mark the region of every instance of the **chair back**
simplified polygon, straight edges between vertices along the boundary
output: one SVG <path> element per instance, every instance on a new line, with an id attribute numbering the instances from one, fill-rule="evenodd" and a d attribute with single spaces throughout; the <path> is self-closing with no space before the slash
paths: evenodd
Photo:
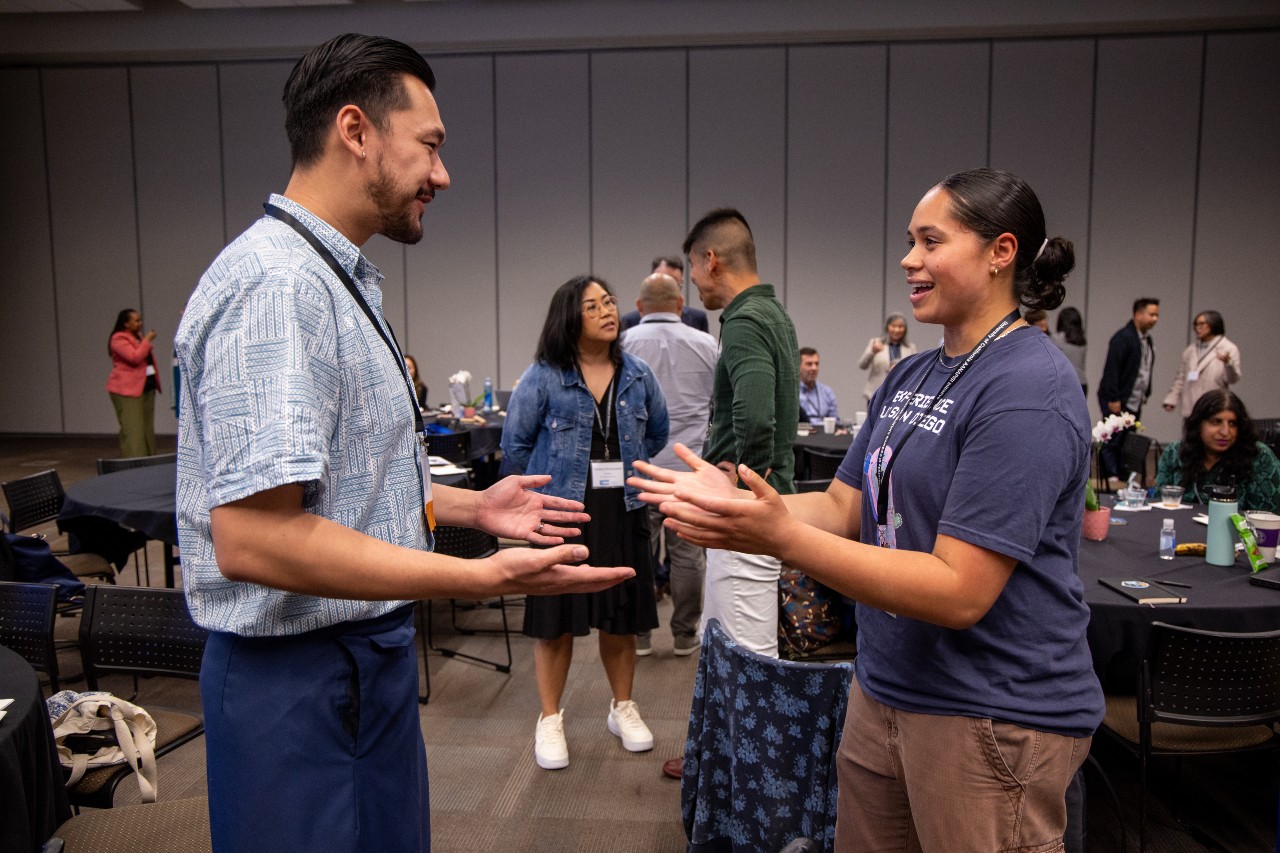
<path id="1" fill-rule="evenodd" d="M 1138 714 L 1140 723 L 1162 722 L 1209 726 L 1248 726 L 1280 721 L 1280 631 L 1257 633 L 1230 633 L 1202 630 L 1154 622 L 1143 664 Z"/>
<path id="2" fill-rule="evenodd" d="M 9 532 L 16 533 L 56 519 L 65 499 L 65 492 L 56 471 L 52 469 L 0 484 L 9 507 Z"/>
<path id="3" fill-rule="evenodd" d="M 58 666 L 54 635 L 55 612 L 58 587 L 53 584 L 0 582 L 0 644 L 19 654 L 37 671 L 49 676 L 51 693 L 59 692 Z"/>
<path id="4" fill-rule="evenodd" d="M 430 454 L 443 458 L 453 463 L 468 463 L 470 459 L 471 441 L 471 434 L 464 430 L 453 433 L 429 433 L 427 437 Z"/>
<path id="5" fill-rule="evenodd" d="M 162 675 L 198 678 L 208 632 L 193 621 L 182 590 L 104 585 L 91 585 L 86 588 L 85 603 L 79 634 L 84 671 L 90 690 L 98 690 L 97 679 L 107 674 Z"/>
<path id="6" fill-rule="evenodd" d="M 805 447 L 804 452 L 807 469 L 807 477 L 815 480 L 832 479 L 845 457 L 845 454 L 828 454 Z"/>
<path id="7" fill-rule="evenodd" d="M 477 529 L 442 525 L 437 525 L 434 531 L 435 543 L 435 553 L 466 559 L 476 559 L 489 556 L 497 552 L 499 546 L 497 538 L 493 535 Z"/>
<path id="8" fill-rule="evenodd" d="M 834 759 L 842 731 L 853 672 L 852 663 L 800 663 L 766 657 L 742 648 L 730 639 L 716 619 L 710 619 L 705 627 L 689 725 L 681 793 L 683 818 L 691 849 L 780 850 L 799 835 L 813 839 L 823 851 L 833 849 L 837 782 Z"/>
<path id="9" fill-rule="evenodd" d="M 1123 435 L 1120 451 L 1120 461 L 1122 470 L 1136 472 L 1140 475 L 1143 486 L 1147 486 L 1148 468 L 1147 462 L 1150 450 L 1153 444 L 1153 439 L 1133 431 L 1128 431 Z"/>
<path id="10" fill-rule="evenodd" d="M 119 471 L 159 465 L 172 464 L 176 463 L 176 453 L 138 457 L 124 458 L 97 458 L 97 474 L 102 475 Z"/>
<path id="11" fill-rule="evenodd" d="M 1253 422 L 1259 440 L 1268 445 L 1274 453 L 1280 454 L 1280 418 L 1257 418 Z"/>

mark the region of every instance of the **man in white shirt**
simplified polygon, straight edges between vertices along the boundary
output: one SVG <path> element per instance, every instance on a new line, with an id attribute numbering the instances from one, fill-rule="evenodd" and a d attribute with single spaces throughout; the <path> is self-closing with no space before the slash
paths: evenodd
<path id="1" fill-rule="evenodd" d="M 636 306 L 641 317 L 640 324 L 626 331 L 622 339 L 623 349 L 649 363 L 666 398 L 670 420 L 670 442 L 654 459 L 654 464 L 687 470 L 671 449 L 677 441 L 700 453 L 706 440 L 718 346 L 714 337 L 680 322 L 683 303 L 679 283 L 670 275 L 657 271 L 645 279 Z M 697 650 L 706 551 L 673 535 L 664 536 L 663 516 L 656 506 L 648 507 L 652 546 L 656 559 L 664 542 L 670 565 L 670 589 L 674 607 L 671 623 L 675 655 L 688 655 Z M 647 632 L 637 637 L 637 655 L 651 654 L 651 637 Z"/>

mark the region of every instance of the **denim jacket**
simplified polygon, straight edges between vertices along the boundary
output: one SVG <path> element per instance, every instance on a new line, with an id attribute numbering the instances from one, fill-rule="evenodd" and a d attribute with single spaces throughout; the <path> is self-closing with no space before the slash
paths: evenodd
<path id="1" fill-rule="evenodd" d="M 504 473 L 551 474 L 551 482 L 537 491 L 581 502 L 590 481 L 590 452 L 595 411 L 594 399 L 577 369 L 563 370 L 537 361 L 526 370 L 509 400 L 501 443 Z M 632 477 L 634 460 L 646 461 L 666 445 L 669 429 L 667 406 L 653 373 L 646 363 L 624 352 L 615 401 L 615 418 L 626 476 Z M 639 490 L 625 486 L 625 503 L 628 510 L 640 509 Z"/>

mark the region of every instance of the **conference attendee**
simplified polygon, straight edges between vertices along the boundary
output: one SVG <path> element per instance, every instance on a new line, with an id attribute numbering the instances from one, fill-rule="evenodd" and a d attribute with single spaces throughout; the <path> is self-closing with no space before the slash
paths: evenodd
<path id="1" fill-rule="evenodd" d="M 890 373 L 828 492 L 781 496 L 751 468 L 738 466 L 750 493 L 729 488 L 716 469 L 681 448 L 688 474 L 639 465 L 647 500 L 662 502 L 669 529 L 697 544 L 770 554 L 857 601 L 858 653 L 838 760 L 837 850 L 1062 850 L 1067 817 L 1065 791 L 1085 756 L 1106 708 L 1086 638 L 1090 616 L 1076 564 L 1090 446 L 1090 417 L 1066 359 L 1044 334 L 1021 321 L 1018 307 L 1054 309 L 1064 297 L 1063 280 L 1074 264 L 1072 243 L 1046 234 L 1040 204 L 1027 184 L 1005 171 L 980 169 L 952 175 L 927 192 L 912 214 L 904 268 L 915 320 L 942 325 L 944 347 L 907 359 Z"/>
<path id="2" fill-rule="evenodd" d="M 1025 312 L 1023 318 L 1027 324 L 1038 328 L 1046 334 L 1050 334 L 1048 323 L 1048 313 L 1041 309 L 1033 309 Z"/>
<path id="3" fill-rule="evenodd" d="M 870 371 L 863 390 L 864 400 L 868 405 L 872 397 L 883 382 L 889 371 L 902 359 L 917 352 L 916 347 L 907 341 L 907 320 L 902 314 L 894 313 L 886 317 L 884 326 L 885 334 L 870 340 L 859 361 L 859 367 Z"/>
<path id="4" fill-rule="evenodd" d="M 1130 321 L 1113 335 L 1109 343 L 1104 369 L 1097 391 L 1097 396 L 1103 416 L 1128 412 L 1140 418 L 1143 406 L 1150 395 L 1154 358 L 1154 348 L 1150 333 L 1159 320 L 1159 299 L 1143 297 L 1135 300 Z M 1103 447 L 1099 455 L 1100 475 L 1107 478 L 1108 486 L 1113 492 L 1122 486 L 1121 476 L 1120 451 L 1126 431 L 1119 431 Z"/>
<path id="5" fill-rule="evenodd" d="M 1078 309 L 1069 306 L 1062 308 L 1057 317 L 1055 333 L 1050 337 L 1064 354 L 1075 370 L 1083 392 L 1087 395 L 1087 382 L 1086 365 L 1087 341 L 1083 326 L 1083 318 Z"/>
<path id="6" fill-rule="evenodd" d="M 535 729 L 535 762 L 545 770 L 561 769 L 569 764 L 562 699 L 573 654 L 574 638 L 596 631 L 600 657 L 612 696 L 605 724 L 629 752 L 652 750 L 653 737 L 632 697 L 637 635 L 658 626 L 647 511 L 636 489 L 623 483 L 637 461 L 646 461 L 665 447 L 669 429 L 667 406 L 649 365 L 624 351 L 619 343 L 617 300 L 608 285 L 599 277 L 579 276 L 560 286 L 552 297 L 532 365 L 524 373 L 509 402 L 501 442 L 505 471 L 551 475 L 543 491 L 562 499 L 582 502 L 592 519 L 582 526 L 582 541 L 598 561 L 633 568 L 634 578 L 595 594 L 527 595 L 523 632 L 534 639 L 534 665 L 541 710 Z"/>
<path id="7" fill-rule="evenodd" d="M 1241 357 L 1238 346 L 1225 337 L 1225 325 L 1220 312 L 1209 310 L 1196 315 L 1193 325 L 1196 340 L 1183 351 L 1178 372 L 1170 389 L 1163 402 L 1163 408 L 1168 412 L 1180 407 L 1183 418 L 1189 416 L 1196 401 L 1209 390 L 1226 388 L 1242 379 Z"/>
<path id="8" fill-rule="evenodd" d="M 416 359 L 411 355 L 405 354 L 404 359 L 414 391 L 415 398 L 420 409 L 427 409 L 428 392 L 428 388 L 422 380 L 419 375 Z"/>
<path id="9" fill-rule="evenodd" d="M 1184 500 L 1194 503 L 1207 502 L 1209 485 L 1232 484 L 1236 486 L 1239 511 L 1256 510 L 1280 512 L 1280 464 L 1272 450 L 1262 442 L 1242 400 L 1228 389 L 1213 389 L 1201 395 L 1184 421 L 1182 439 L 1166 446 L 1159 461 L 1156 486 L 1177 485 L 1184 487 Z"/>
<path id="10" fill-rule="evenodd" d="M 802 347 L 799 351 L 799 370 L 800 382 L 798 395 L 800 412 L 812 424 L 821 425 L 826 417 L 838 418 L 838 407 L 834 391 L 831 387 L 818 381 L 820 366 L 820 355 L 817 350 L 811 347 Z"/>
<path id="11" fill-rule="evenodd" d="M 346 34 L 307 52 L 285 82 L 284 109 L 293 167 L 284 193 L 270 196 L 265 215 L 223 250 L 198 283 L 177 333 L 176 350 L 184 374 L 176 487 L 183 579 L 191 614 L 209 632 L 200 679 L 206 742 L 210 828 L 217 853 L 254 850 L 426 850 L 430 846 L 426 759 L 419 717 L 412 612 L 418 599 L 600 590 L 633 575 L 631 568 L 576 565 L 590 556 L 582 545 L 561 544 L 587 519 L 579 503 L 533 492 L 548 476 L 508 477 L 484 492 L 430 485 L 422 422 L 400 351 L 381 311 L 380 273 L 359 250 L 375 233 L 410 245 L 421 239 L 424 209 L 450 181 L 439 154 L 446 132 L 432 93 L 434 74 L 417 50 L 388 39 Z M 430 552 L 436 521 L 551 547 L 505 549 L 488 558 L 466 561 Z"/>
<path id="12" fill-rule="evenodd" d="M 155 394 L 161 390 L 152 346 L 157 333 L 153 330 L 142 333 L 143 323 L 141 314 L 133 309 L 123 309 L 119 313 L 109 338 L 108 352 L 113 364 L 106 386 L 116 414 L 119 428 L 119 452 L 121 457 L 153 456 L 157 452 L 154 425 Z"/>
<path id="13" fill-rule="evenodd" d="M 683 301 L 679 285 L 669 274 L 653 273 L 643 281 L 637 304 L 642 322 L 622 335 L 622 350 L 644 361 L 652 369 L 665 398 L 670 424 L 668 444 L 652 458 L 655 464 L 676 469 L 683 468 L 672 448 L 677 441 L 701 453 L 709 420 L 718 345 L 714 337 L 683 324 L 679 319 Z M 705 550 L 672 535 L 665 537 L 661 512 L 655 507 L 648 507 L 651 552 L 657 566 L 660 555 L 665 552 L 670 567 L 668 585 L 673 605 L 670 627 L 676 656 L 690 655 L 699 649 L 698 633 L 705 568 Z M 644 656 L 652 652 L 651 633 L 646 631 L 637 635 L 637 654 Z"/>
<path id="14" fill-rule="evenodd" d="M 651 273 L 661 273 L 671 276 L 682 289 L 685 262 L 678 256 L 661 256 L 654 259 L 651 264 Z M 699 331 L 708 332 L 709 328 L 707 312 L 686 304 L 679 313 L 681 322 Z M 624 332 L 638 324 L 642 315 L 637 311 L 630 311 L 622 315 L 620 330 Z"/>

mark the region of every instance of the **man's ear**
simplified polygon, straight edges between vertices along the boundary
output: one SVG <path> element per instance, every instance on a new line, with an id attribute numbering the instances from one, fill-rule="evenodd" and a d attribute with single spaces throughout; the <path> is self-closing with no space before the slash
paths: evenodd
<path id="1" fill-rule="evenodd" d="M 354 157 L 362 160 L 365 156 L 365 147 L 366 135 L 371 127 L 371 122 L 365 113 L 357 105 L 349 104 L 340 109 L 335 119 L 335 126 L 338 138 L 339 144 Z"/>
<path id="2" fill-rule="evenodd" d="M 681 294 L 677 296 L 677 305 L 675 313 L 680 314 L 683 310 L 685 305 L 685 301 L 683 295 Z"/>

